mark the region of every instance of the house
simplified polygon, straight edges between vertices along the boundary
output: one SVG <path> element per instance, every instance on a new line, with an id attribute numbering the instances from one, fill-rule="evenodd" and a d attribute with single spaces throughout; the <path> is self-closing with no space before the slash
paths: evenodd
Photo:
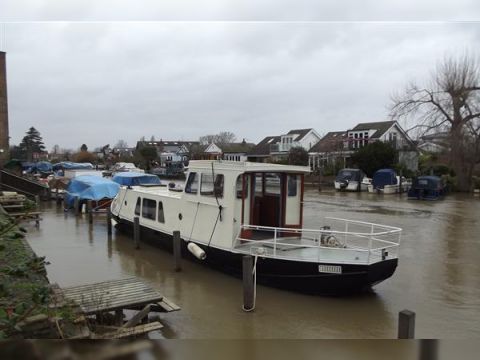
<path id="1" fill-rule="evenodd" d="M 244 138 L 243 141 L 239 143 L 218 144 L 212 143 L 207 145 L 203 151 L 202 155 L 202 159 L 209 160 L 215 160 L 220 159 L 232 161 L 247 161 L 247 155 L 248 151 L 252 149 L 256 145 L 251 143 L 247 143 Z"/>
<path id="2" fill-rule="evenodd" d="M 391 144 L 398 152 L 399 156 L 399 162 L 404 164 L 407 168 L 415 171 L 418 167 L 418 153 L 412 140 L 396 121 L 385 121 L 381 122 L 376 122 L 360 123 L 350 130 L 337 132 L 331 132 L 324 136 L 317 146 L 313 147 L 309 152 L 309 161 L 312 171 L 327 164 L 341 161 L 346 167 L 349 159 L 355 151 L 375 141 L 380 141 Z"/>
<path id="3" fill-rule="evenodd" d="M 423 153 L 427 153 L 440 154 L 448 151 L 449 147 L 450 134 L 447 132 L 438 132 L 440 133 L 428 134 L 420 137 L 419 142 L 417 146 L 418 150 Z"/>
<path id="4" fill-rule="evenodd" d="M 351 157 L 351 151 L 345 148 L 345 142 L 347 138 L 347 131 L 336 131 L 327 133 L 317 144 L 310 149 L 309 154 L 309 165 L 312 170 L 323 167 L 340 159 L 345 167 L 347 157 Z"/>
<path id="5" fill-rule="evenodd" d="M 249 161 L 262 162 L 276 161 L 286 159 L 291 148 L 297 147 L 301 147 L 308 151 L 320 141 L 321 137 L 314 129 L 309 128 L 307 129 L 299 129 L 291 130 L 285 134 L 277 136 L 268 136 L 261 141 L 247 154 Z"/>
<path id="6" fill-rule="evenodd" d="M 186 163 L 190 159 L 191 153 L 193 148 L 199 145 L 199 141 L 167 141 L 161 140 L 159 141 L 138 141 L 136 147 L 137 150 L 143 147 L 148 146 L 153 146 L 156 148 L 158 156 L 160 160 L 160 166 L 164 166 L 168 163 L 181 162 Z"/>

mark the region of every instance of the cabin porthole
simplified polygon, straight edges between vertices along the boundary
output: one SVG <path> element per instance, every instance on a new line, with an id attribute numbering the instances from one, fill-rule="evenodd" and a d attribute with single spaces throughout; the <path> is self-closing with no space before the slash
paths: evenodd
<path id="1" fill-rule="evenodd" d="M 181 213 L 180 212 L 178 216 L 179 220 L 182 220 L 183 217 Z"/>

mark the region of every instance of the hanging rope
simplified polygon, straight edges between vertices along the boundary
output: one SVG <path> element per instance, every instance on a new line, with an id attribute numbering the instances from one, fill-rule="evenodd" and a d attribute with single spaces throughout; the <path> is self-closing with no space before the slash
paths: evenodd
<path id="1" fill-rule="evenodd" d="M 201 202 L 197 202 L 197 206 L 195 214 L 194 219 L 191 230 L 189 238 L 189 241 L 191 241 L 194 228 L 196 221 L 197 216 L 200 203 Z"/>

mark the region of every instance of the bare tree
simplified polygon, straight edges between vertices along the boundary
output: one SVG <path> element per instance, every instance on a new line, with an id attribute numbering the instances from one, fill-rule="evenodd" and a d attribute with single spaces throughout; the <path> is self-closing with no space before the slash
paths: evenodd
<path id="1" fill-rule="evenodd" d="M 236 135 L 231 132 L 225 131 L 217 134 L 212 134 L 201 136 L 199 139 L 200 144 L 205 145 L 212 143 L 214 143 L 218 145 L 225 144 L 229 144 L 235 142 L 236 138 Z"/>
<path id="2" fill-rule="evenodd" d="M 413 120 L 416 124 L 409 130 L 415 130 L 421 135 L 428 133 L 449 132 L 450 152 L 450 163 L 456 173 L 458 191 L 470 191 L 474 166 L 479 161 L 480 151 L 480 72 L 478 60 L 469 54 L 457 58 L 447 57 L 439 65 L 434 73 L 430 82 L 424 87 L 420 87 L 413 83 L 408 86 L 403 94 L 394 96 L 391 111 L 392 118 L 396 120 Z"/>
<path id="3" fill-rule="evenodd" d="M 122 139 L 118 140 L 114 147 L 115 148 L 128 148 L 128 145 L 126 141 Z"/>

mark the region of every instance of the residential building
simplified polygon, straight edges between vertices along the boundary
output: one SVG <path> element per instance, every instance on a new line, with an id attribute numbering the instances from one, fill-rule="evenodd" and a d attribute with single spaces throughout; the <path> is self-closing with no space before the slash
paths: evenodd
<path id="1" fill-rule="evenodd" d="M 268 136 L 256 145 L 248 154 L 248 161 L 264 162 L 275 161 L 286 159 L 291 148 L 297 147 L 301 147 L 308 151 L 320 141 L 321 137 L 314 129 L 310 128 L 306 129 L 299 129 L 291 130 L 285 134 L 277 136 Z"/>
<path id="2" fill-rule="evenodd" d="M 412 140 L 396 121 L 386 121 L 382 122 L 378 122 L 360 123 L 350 130 L 337 132 L 331 132 L 324 136 L 317 146 L 313 147 L 309 152 L 309 162 L 313 171 L 330 163 L 341 161 L 343 166 L 347 166 L 350 158 L 355 151 L 375 141 L 380 141 L 389 143 L 398 151 L 399 157 L 399 162 L 404 164 L 408 168 L 412 170 L 417 170 L 418 166 L 418 153 Z"/>
<path id="3" fill-rule="evenodd" d="M 218 144 L 212 143 L 206 146 L 204 150 L 203 149 L 202 159 L 214 160 L 221 159 L 231 161 L 247 161 L 247 153 L 256 145 L 251 143 L 247 143 L 244 138 L 243 141 L 238 143 Z"/>
<path id="4" fill-rule="evenodd" d="M 162 140 L 158 141 L 138 141 L 136 147 L 137 150 L 142 147 L 149 146 L 153 146 L 156 148 L 160 162 L 159 166 L 164 166 L 168 163 L 175 162 L 181 162 L 186 163 L 190 159 L 192 148 L 199 145 L 199 141 L 167 141 Z"/>

